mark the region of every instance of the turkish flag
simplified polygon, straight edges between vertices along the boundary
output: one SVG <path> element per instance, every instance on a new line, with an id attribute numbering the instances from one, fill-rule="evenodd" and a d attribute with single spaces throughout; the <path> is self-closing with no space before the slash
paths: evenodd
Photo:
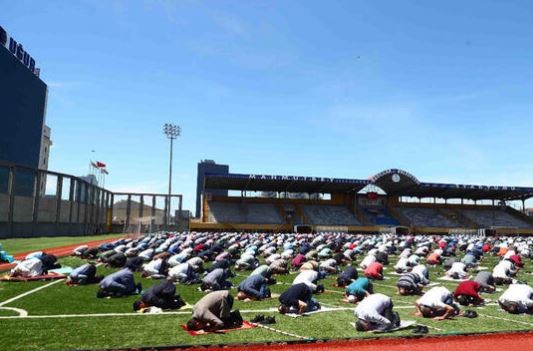
<path id="1" fill-rule="evenodd" d="M 96 164 L 97 168 L 105 168 L 106 166 L 106 164 L 102 162 L 98 161 L 96 161 Z"/>

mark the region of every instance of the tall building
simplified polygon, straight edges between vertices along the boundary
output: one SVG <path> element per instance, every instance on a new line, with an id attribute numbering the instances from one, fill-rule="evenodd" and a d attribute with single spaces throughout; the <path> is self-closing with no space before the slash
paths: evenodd
<path id="1" fill-rule="evenodd" d="M 39 77 L 40 72 L 33 57 L 26 50 L 21 43 L 11 36 L 0 25 L 0 161 L 35 168 L 43 168 L 41 164 L 49 150 L 49 146 L 44 154 L 43 141 L 47 134 L 49 140 L 50 133 L 45 133 L 45 122 L 47 98 L 47 86 Z M 34 193 L 34 175 L 33 171 L 18 169 L 15 191 L 17 195 L 30 196 Z M 7 168 L 0 169 L 0 188 L 4 188 L 7 183 L 8 175 Z M 40 186 L 41 192 L 46 180 L 44 179 Z M 46 156 L 46 168 L 48 163 L 48 156 Z"/>
<path id="2" fill-rule="evenodd" d="M 39 71 L 35 65 L 35 61 L 25 49 L 22 44 L 18 42 L 12 37 L 0 26 L 0 124 L 0 160 L 36 168 L 41 168 L 41 149 L 44 136 L 47 94 L 47 86 L 39 77 Z"/>
<path id="3" fill-rule="evenodd" d="M 204 160 L 198 163 L 197 174 L 196 206 L 196 218 L 200 217 L 201 215 L 202 196 L 204 196 L 203 191 L 204 178 L 206 173 L 221 174 L 229 174 L 229 166 L 215 163 L 215 161 L 211 160 Z M 228 196 L 228 191 L 226 190 L 214 190 L 210 193 L 215 195 L 219 195 Z"/>

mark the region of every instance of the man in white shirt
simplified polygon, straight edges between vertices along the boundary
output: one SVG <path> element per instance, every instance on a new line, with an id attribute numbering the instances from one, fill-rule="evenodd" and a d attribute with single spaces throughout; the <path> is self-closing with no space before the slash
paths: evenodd
<path id="1" fill-rule="evenodd" d="M 168 275 L 169 279 L 176 282 L 184 284 L 191 284 L 200 282 L 198 273 L 195 272 L 192 266 L 189 263 L 185 262 L 173 267 L 169 270 Z"/>
<path id="2" fill-rule="evenodd" d="M 372 331 L 374 330 L 385 331 L 400 325 L 400 319 L 397 313 L 393 312 L 393 304 L 391 298 L 383 294 L 377 293 L 368 296 L 361 301 L 355 310 L 355 315 L 357 319 L 356 328 L 359 331 Z"/>
<path id="3" fill-rule="evenodd" d="M 318 292 L 322 292 L 324 291 L 324 287 L 320 285 L 317 285 L 316 282 L 320 279 L 320 275 L 319 272 L 312 270 L 305 270 L 298 274 L 294 280 L 292 284 L 293 285 L 297 284 L 302 283 L 306 284 L 312 291 L 313 293 Z"/>
<path id="4" fill-rule="evenodd" d="M 404 257 L 401 257 L 397 262 L 395 266 L 394 266 L 396 273 L 405 273 L 410 271 L 411 269 L 411 267 L 409 267 L 408 258 Z"/>
<path id="5" fill-rule="evenodd" d="M 19 276 L 22 277 L 32 277 L 41 275 L 43 272 L 42 261 L 38 258 L 30 258 L 22 261 L 17 264 L 16 267 L 11 270 L 10 275 L 13 277 Z"/>
<path id="6" fill-rule="evenodd" d="M 359 266 L 361 269 L 365 269 L 369 266 L 376 261 L 376 257 L 374 255 L 370 254 L 368 254 L 359 265 Z"/>
<path id="7" fill-rule="evenodd" d="M 451 267 L 445 274 L 445 275 L 454 279 L 465 279 L 468 277 L 468 273 L 466 271 L 466 266 L 464 263 L 460 262 L 454 262 Z"/>
<path id="8" fill-rule="evenodd" d="M 418 264 L 412 269 L 411 273 L 413 273 L 417 274 L 420 278 L 420 284 L 424 285 L 428 285 L 430 283 L 429 278 L 429 274 L 428 270 L 426 266 L 422 264 Z"/>
<path id="9" fill-rule="evenodd" d="M 416 315 L 437 320 L 443 320 L 460 314 L 460 309 L 458 304 L 453 299 L 453 295 L 446 287 L 434 287 L 426 292 L 421 298 L 416 301 Z"/>
<path id="10" fill-rule="evenodd" d="M 334 258 L 330 258 L 320 263 L 319 268 L 320 272 L 324 272 L 328 274 L 336 274 L 337 272 L 337 263 Z"/>
<path id="11" fill-rule="evenodd" d="M 533 288 L 526 284 L 511 284 L 507 289 L 500 297 L 498 301 L 501 308 L 506 311 L 513 314 L 524 313 L 533 314 Z"/>
<path id="12" fill-rule="evenodd" d="M 512 281 L 512 276 L 516 275 L 517 270 L 513 263 L 510 260 L 504 259 L 494 267 L 493 272 L 494 281 L 496 285 L 510 284 Z"/>

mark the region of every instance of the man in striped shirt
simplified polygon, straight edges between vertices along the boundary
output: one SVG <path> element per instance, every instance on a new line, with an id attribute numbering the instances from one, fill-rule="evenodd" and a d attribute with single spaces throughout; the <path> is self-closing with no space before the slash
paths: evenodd
<path id="1" fill-rule="evenodd" d="M 416 295 L 420 294 L 423 288 L 423 284 L 421 282 L 420 275 L 410 272 L 412 273 L 406 273 L 399 277 L 397 284 L 397 290 L 398 294 L 403 296 L 410 295 Z"/>

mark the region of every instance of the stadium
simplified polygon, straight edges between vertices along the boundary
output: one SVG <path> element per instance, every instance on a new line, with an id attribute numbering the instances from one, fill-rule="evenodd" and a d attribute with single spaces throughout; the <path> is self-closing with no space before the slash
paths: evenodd
<path id="1" fill-rule="evenodd" d="M 415 176 L 403 170 L 389 169 L 366 179 L 343 179 L 316 177 L 206 173 L 202 185 L 203 203 L 201 221 L 191 221 L 191 230 L 240 230 L 285 232 L 297 227 L 307 227 L 312 231 L 378 232 L 392 229 L 414 233 L 446 234 L 457 229 L 464 231 L 483 230 L 499 234 L 533 234 L 533 222 L 525 213 L 525 201 L 533 196 L 533 188 L 525 187 L 430 183 L 419 181 Z M 241 196 L 214 195 L 212 191 L 239 191 Z M 519 202 L 523 211 L 507 206 L 507 202 Z M 266 196 L 253 197 L 256 192 L 263 192 Z M 297 198 L 289 198 L 292 192 Z"/>
<path id="2" fill-rule="evenodd" d="M 463 168 L 464 182 L 432 182 L 416 177 L 415 162 L 395 162 L 401 157 L 379 157 L 380 163 L 357 155 L 352 167 L 330 168 L 329 157 L 348 163 L 348 146 L 327 148 L 328 133 L 319 130 L 325 157 L 314 159 L 312 144 L 297 144 L 305 123 L 298 119 L 296 134 L 287 123 L 279 128 L 280 138 L 263 139 L 267 122 L 258 124 L 224 115 L 220 110 L 232 108 L 230 88 L 202 80 L 199 89 L 185 71 L 211 66 L 202 60 L 217 52 L 222 55 L 217 62 L 240 62 L 239 75 L 257 69 L 261 76 L 276 76 L 288 57 L 268 58 L 264 51 L 250 57 L 243 51 L 181 40 L 200 56 L 193 66 L 178 60 L 193 54 L 171 51 L 174 38 L 164 40 L 169 52 L 159 55 L 157 64 L 143 56 L 161 52 L 161 43 L 153 32 L 139 55 L 139 29 L 129 32 L 129 15 L 118 2 L 113 11 L 95 10 L 101 16 L 117 11 L 120 36 L 105 50 L 106 39 L 92 34 L 67 46 L 83 45 L 82 54 L 109 52 L 86 59 L 102 71 L 91 70 L 87 75 L 112 79 L 93 82 L 81 95 L 85 103 L 63 97 L 69 89 L 86 84 L 44 79 L 33 51 L 0 25 L 0 346 L 2 350 L 194 350 L 302 350 L 418 351 L 533 349 L 533 211 L 527 208 L 533 197 L 533 185 L 472 184 Z M 171 123 L 157 126 L 157 135 L 165 142 L 151 141 L 148 120 L 189 100 L 201 101 L 196 109 L 212 104 L 216 119 L 223 120 L 220 130 L 208 116 L 201 122 L 180 157 L 194 160 L 172 174 L 174 145 L 181 133 L 181 127 Z M 274 150 L 269 161 L 255 154 L 234 166 L 250 173 L 231 173 L 228 166 L 198 157 L 226 157 L 236 163 L 242 155 L 231 155 L 253 145 L 266 148 L 268 140 L 280 146 L 289 166 L 276 166 Z M 240 24 L 214 10 L 216 43 L 252 38 Z M 79 155 L 94 146 L 106 146 L 122 169 L 106 181 L 107 163 Z M 267 110 L 283 91 L 277 83 L 271 99 L 262 100 L 265 86 L 252 86 L 239 93 L 236 105 L 243 106 L 249 90 L 261 92 L 258 105 Z M 89 18 L 91 30 L 113 22 L 116 18 L 101 20 L 82 4 L 80 23 Z M 47 67 L 69 67 L 72 52 L 52 52 Z M 356 88 L 335 81 L 319 90 L 320 100 L 333 90 L 335 96 Z M 148 3 L 142 12 L 143 30 L 153 30 L 163 19 L 150 24 Z M 370 175 L 358 169 L 368 169 L 366 162 L 387 167 L 386 160 L 394 167 Z M 47 118 L 49 105 L 55 115 L 68 110 L 78 118 Z M 190 90 L 174 94 L 170 86 L 182 85 L 199 95 L 189 99 Z M 128 56 L 113 46 L 135 42 Z M 371 135 L 360 119 L 355 132 Z M 172 3 L 166 4 L 162 18 L 170 20 Z M 170 142 L 170 159 L 153 145 L 167 147 Z M 95 87 L 109 87 L 104 98 L 95 93 Z M 50 151 L 56 141 L 70 151 Z M 463 95 L 440 100 L 462 101 L 472 97 Z M 187 200 L 197 197 L 194 216 Z M 329 170 L 330 176 L 313 175 L 314 170 Z M 306 169 L 305 153 L 316 164 Z M 130 68 L 130 59 L 148 64 Z M 157 79 L 168 76 L 173 80 L 165 85 Z M 77 74 L 83 75 L 82 64 L 75 63 Z M 321 65 L 331 66 L 331 57 L 326 57 Z M 291 21 L 305 13 L 298 8 Z M 49 170 L 50 157 L 59 165 Z M 438 160 L 440 170 L 451 166 Z M 104 115 L 91 122 L 91 113 Z M 172 26 L 185 25 L 174 17 Z M 351 125 L 341 118 L 342 130 Z M 270 64 L 277 71 L 264 74 Z M 504 160 L 494 157 L 497 168 Z M 176 39 L 180 33 L 167 29 Z"/>
<path id="3" fill-rule="evenodd" d="M 483 294 L 487 302 L 477 309 L 477 319 L 458 317 L 443 322 L 413 316 L 417 296 L 397 296 L 395 282 L 399 277 L 394 268 L 400 259 L 400 251 L 391 252 L 381 280 L 374 281 L 374 291 L 391 297 L 401 320 L 417 323 L 412 327 L 383 334 L 369 334 L 353 328 L 354 308 L 342 301 L 344 289 L 336 286 L 337 274 L 329 272 L 319 281 L 325 290 L 315 295 L 322 308 L 297 319 L 277 313 L 277 297 L 287 289 L 299 272 L 295 267 L 275 275 L 276 284 L 269 286 L 273 298 L 249 302 L 236 300 L 233 305 L 248 322 L 259 315 L 275 318 L 274 325 L 248 324 L 249 330 L 201 335 L 181 330 L 191 315 L 192 305 L 206 294 L 199 288 L 200 280 L 191 284 L 176 283 L 177 292 L 186 305 L 178 310 L 166 310 L 155 314 L 134 312 L 131 307 L 138 295 L 101 300 L 95 297 L 97 285 L 65 285 L 69 272 L 87 262 L 100 262 L 97 266 L 98 274 L 109 275 L 121 268 L 106 259 L 105 252 L 118 253 L 149 240 L 153 253 L 168 250 L 177 257 L 181 251 L 171 250 L 171 243 L 180 243 L 182 248 L 194 246 L 186 256 L 189 260 L 200 254 L 207 271 L 218 263 L 209 248 L 219 247 L 234 256 L 230 261 L 233 277 L 228 279 L 232 286 L 229 291 L 234 294 L 253 268 L 260 264 L 275 264 L 272 260 L 284 255 L 286 266 L 305 245 L 330 252 L 315 257 L 320 265 L 352 244 L 362 247 L 347 261 L 341 260 L 334 271 L 339 273 L 353 265 L 362 275 L 365 271 L 360 265 L 368 258 L 368 250 L 386 242 L 402 249 L 409 238 L 415 238 L 413 250 L 429 245 L 433 250 L 442 241 L 458 242 L 456 256 L 461 259 L 474 242 L 490 244 L 494 247 L 520 245 L 525 265 L 513 279 L 531 284 L 531 235 L 533 231 L 532 219 L 507 204 L 524 201 L 533 195 L 533 188 L 522 187 L 423 183 L 404 170 L 390 169 L 366 180 L 221 173 L 206 173 L 198 187 L 202 205 L 201 218 L 189 220 L 189 228 L 176 231 L 175 225 L 154 224 L 164 217 L 164 211 L 150 206 L 134 206 L 133 198 L 153 198 L 154 194 L 109 194 L 109 208 L 93 208 L 94 213 L 105 212 L 106 216 L 87 215 L 86 219 L 99 218 L 105 219 L 101 224 L 79 223 L 91 228 L 115 233 L 104 235 L 48 238 L 2 239 L 4 253 L 13 253 L 17 261 L 0 266 L 3 270 L 11 269 L 37 251 L 58 256 L 61 268 L 51 275 L 16 278 L 5 275 L 0 285 L 0 321 L 4 340 L 12 340 L 11 350 L 41 349 L 171 349 L 211 345 L 249 345 L 261 350 L 267 342 L 270 348 L 289 349 L 302 347 L 310 350 L 325 344 L 331 349 L 418 348 L 472 345 L 487 348 L 518 340 L 529 345 L 529 331 L 533 325 L 530 316 L 504 313 L 495 301 L 505 287 L 498 287 L 495 294 Z M 447 270 L 439 265 L 428 265 L 430 286 L 453 290 L 463 280 L 444 279 Z M 63 221 L 26 223 L 14 220 L 6 224 L 6 228 L 26 228 L 29 234 L 45 227 L 52 231 L 66 230 Z M 54 208 L 67 210 L 60 218 L 84 218 L 79 213 L 77 199 L 63 200 L 58 194 Z M 478 271 L 496 266 L 501 258 L 492 250 L 467 274 L 473 278 Z M 148 276 L 142 268 L 134 276 L 145 290 L 164 281 L 164 276 Z M 255 252 L 256 263 L 248 268 L 239 268 L 239 256 L 250 250 Z M 83 244 L 96 249 L 97 255 L 90 259 L 75 252 Z M 154 227 L 141 224 L 144 213 L 161 213 L 160 218 L 150 217 Z M 127 226 L 114 224 L 112 214 L 122 210 Z M 412 334 L 421 326 L 425 327 L 429 334 Z M 23 196 L 8 193 L 7 197 L 19 202 Z M 143 257 L 144 267 L 157 259 Z M 243 247 L 235 252 L 231 245 L 237 241 Z M 73 177 L 71 183 L 85 184 L 83 180 Z M 110 201 L 115 196 L 125 196 L 126 200 Z M 29 200 L 25 203 L 54 200 L 50 196 L 39 201 Z M 48 172 L 36 171 L 44 178 L 49 178 Z M 64 337 L 58 338 L 56 332 L 60 330 Z M 98 187 L 95 192 L 109 192 Z M 464 334 L 464 339 L 457 338 L 457 334 Z M 80 227 L 70 225 L 71 231 Z M 193 239 L 192 244 L 182 242 Z"/>

